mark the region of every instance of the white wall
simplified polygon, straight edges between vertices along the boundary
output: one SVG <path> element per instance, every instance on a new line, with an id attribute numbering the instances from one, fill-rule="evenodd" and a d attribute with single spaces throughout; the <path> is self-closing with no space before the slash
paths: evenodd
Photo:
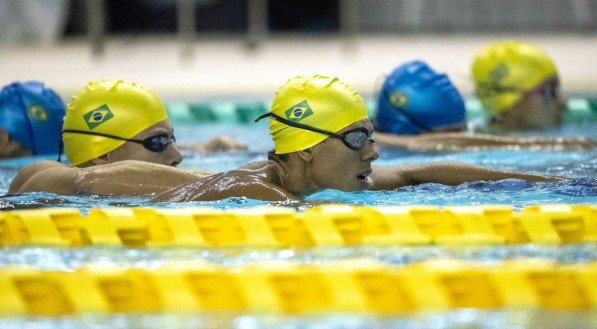
<path id="1" fill-rule="evenodd" d="M 68 7 L 68 0 L 0 0 L 0 43 L 4 43 L 51 42 L 55 41 L 60 38 L 65 24 Z"/>

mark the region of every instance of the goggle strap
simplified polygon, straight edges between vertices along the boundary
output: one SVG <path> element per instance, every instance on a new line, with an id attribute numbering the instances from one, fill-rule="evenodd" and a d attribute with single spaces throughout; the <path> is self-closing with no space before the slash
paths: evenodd
<path id="1" fill-rule="evenodd" d="M 271 117 L 277 121 L 281 122 L 287 125 L 292 127 L 306 130 L 323 134 L 341 139 L 344 137 L 340 134 L 339 134 L 324 130 L 314 127 L 302 124 L 285 119 L 273 113 L 270 112 L 265 114 L 258 117 L 254 122 L 257 122 L 267 117 Z"/>
<path id="2" fill-rule="evenodd" d="M 59 151 L 58 155 L 57 162 L 62 163 L 61 159 L 64 147 L 64 145 L 62 139 L 63 138 L 60 138 L 59 147 Z"/>
<path id="3" fill-rule="evenodd" d="M 93 132 L 76 130 L 65 129 L 62 133 L 74 133 L 88 135 L 104 137 L 119 140 L 125 141 L 132 142 L 143 145 L 146 148 L 154 152 L 160 152 L 162 151 L 157 151 L 147 147 L 146 144 L 145 140 L 131 139 L 124 138 L 117 136 L 97 132 Z"/>
<path id="4" fill-rule="evenodd" d="M 125 141 L 142 142 L 144 141 L 139 140 L 122 138 L 122 137 L 97 132 L 93 132 L 76 130 L 65 129 L 64 131 L 63 129 L 63 133 L 73 133 L 89 135 L 104 137 L 120 140 Z"/>

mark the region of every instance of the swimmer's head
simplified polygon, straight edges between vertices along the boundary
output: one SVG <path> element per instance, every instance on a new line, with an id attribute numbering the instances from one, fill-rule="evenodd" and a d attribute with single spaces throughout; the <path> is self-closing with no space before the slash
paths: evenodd
<path id="1" fill-rule="evenodd" d="M 31 151 L 32 155 L 56 154 L 59 150 L 62 123 L 65 111 L 64 105 L 60 98 L 52 89 L 45 87 L 43 83 L 35 81 L 15 82 L 4 87 L 0 93 L 0 129 L 4 130 L 12 140 L 16 141 L 23 147 Z"/>
<path id="2" fill-rule="evenodd" d="M 166 109 L 159 97 L 149 90 L 134 83 L 130 83 L 119 80 L 100 80 L 89 82 L 83 89 L 73 96 L 67 108 L 64 124 L 63 140 L 65 153 L 73 166 L 79 165 L 108 153 L 123 145 L 127 141 L 96 135 L 105 134 L 125 139 L 130 139 L 144 130 L 158 123 L 168 119 Z M 68 133 L 69 129 L 79 133 Z"/>
<path id="3" fill-rule="evenodd" d="M 445 74 L 438 74 L 425 63 L 421 61 L 412 61 L 398 67 L 385 79 L 377 99 L 377 110 L 374 122 L 376 130 L 396 134 L 416 134 L 426 132 L 456 130 L 461 130 L 465 128 L 465 108 L 463 99 L 458 91 Z"/>
<path id="4" fill-rule="evenodd" d="M 553 62 L 545 51 L 533 45 L 513 40 L 508 40 L 491 44 L 481 49 L 476 55 L 472 64 L 472 72 L 474 80 L 476 93 L 486 110 L 492 114 L 497 114 L 508 110 L 521 101 L 524 96 L 524 92 L 535 88 L 550 80 L 557 79 L 557 70 Z"/>
<path id="5" fill-rule="evenodd" d="M 337 132 L 354 123 L 368 117 L 366 107 L 360 95 L 353 89 L 345 83 L 336 78 L 318 75 L 301 75 L 290 79 L 278 89 L 271 105 L 270 112 L 284 119 L 331 132 Z M 328 135 L 293 127 L 276 120 L 269 120 L 270 133 L 274 142 L 276 154 L 284 154 L 304 150 L 317 144 L 329 137 Z"/>

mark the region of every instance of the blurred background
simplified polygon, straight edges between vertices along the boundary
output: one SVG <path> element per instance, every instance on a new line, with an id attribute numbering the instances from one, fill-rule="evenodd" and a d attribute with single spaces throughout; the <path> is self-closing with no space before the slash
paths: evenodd
<path id="1" fill-rule="evenodd" d="M 517 39 L 542 46 L 552 56 L 561 73 L 564 91 L 572 92 L 595 92 L 597 88 L 597 0 L 237 0 L 0 0 L 0 83 L 4 85 L 16 80 L 37 79 L 56 89 L 66 100 L 89 80 L 101 78 L 121 78 L 138 82 L 151 88 L 167 100 L 219 96 L 248 96 L 271 97 L 277 87 L 288 78 L 300 73 L 318 73 L 339 76 L 365 95 L 373 93 L 385 74 L 404 61 L 419 59 L 425 60 L 438 71 L 446 72 L 465 95 L 471 94 L 470 64 L 478 48 L 490 42 L 503 39 Z"/>

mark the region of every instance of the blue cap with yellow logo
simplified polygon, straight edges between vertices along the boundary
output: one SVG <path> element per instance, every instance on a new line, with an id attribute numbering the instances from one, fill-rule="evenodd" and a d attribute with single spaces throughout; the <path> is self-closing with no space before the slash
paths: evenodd
<path id="1" fill-rule="evenodd" d="M 410 61 L 396 68 L 385 80 L 377 99 L 377 112 L 374 122 L 376 130 L 389 133 L 400 134 L 415 134 L 426 132 L 460 129 L 465 128 L 465 106 L 461 95 L 445 74 L 438 74 L 425 63 L 421 61 Z"/>
<path id="2" fill-rule="evenodd" d="M 12 139 L 28 149 L 35 155 L 55 154 L 59 152 L 60 139 L 63 119 L 65 112 L 65 107 L 61 99 L 52 89 L 45 87 L 42 82 L 34 81 L 14 82 L 4 87 L 0 93 L 0 129 L 5 130 Z"/>

